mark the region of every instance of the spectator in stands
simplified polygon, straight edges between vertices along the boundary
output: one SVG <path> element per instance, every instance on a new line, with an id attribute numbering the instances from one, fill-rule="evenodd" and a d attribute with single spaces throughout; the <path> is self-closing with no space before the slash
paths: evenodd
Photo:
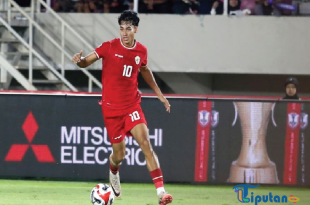
<path id="1" fill-rule="evenodd" d="M 91 1 L 89 0 L 81 0 L 77 1 L 74 8 L 76 12 L 81 13 L 89 13 L 91 12 L 90 7 Z"/>
<path id="2" fill-rule="evenodd" d="M 112 13 L 120 13 L 127 9 L 129 8 L 125 5 L 124 6 L 124 1 L 122 0 L 107 0 L 109 3 L 109 12 Z"/>
<path id="3" fill-rule="evenodd" d="M 173 11 L 176 14 L 195 14 L 199 13 L 199 6 L 200 4 L 198 0 L 174 0 Z"/>
<path id="4" fill-rule="evenodd" d="M 76 11 L 79 7 L 79 9 L 83 9 L 80 7 L 83 7 L 82 2 L 79 0 L 56 0 L 53 6 L 54 11 L 59 12 L 69 12 Z"/>
<path id="5" fill-rule="evenodd" d="M 297 79 L 293 77 L 291 77 L 287 79 L 284 85 L 285 85 L 285 97 L 282 98 L 285 99 L 298 99 L 296 100 L 301 99 L 298 96 L 298 91 L 299 83 Z"/>
<path id="6" fill-rule="evenodd" d="M 147 4 L 149 13 L 163 13 L 167 14 L 168 13 L 172 13 L 171 10 L 172 7 L 169 0 L 145 0 L 144 2 L 148 3 Z"/>
<path id="7" fill-rule="evenodd" d="M 109 13 L 109 5 L 108 1 L 104 0 L 94 0 L 90 1 L 87 6 L 89 6 L 89 11 L 92 13 Z"/>
<path id="8" fill-rule="evenodd" d="M 201 14 L 210 14 L 210 12 L 212 8 L 213 4 L 215 0 L 199 0 L 200 5 L 199 12 Z"/>
<path id="9" fill-rule="evenodd" d="M 148 1 L 146 0 L 139 0 L 138 3 L 138 13 L 148 13 Z M 134 0 L 130 0 L 128 1 L 129 3 L 129 9 L 132 10 L 133 10 L 134 6 L 133 3 L 134 5 Z"/>
<path id="10" fill-rule="evenodd" d="M 56 0 L 56 1 L 53 7 L 54 11 L 59 12 L 70 12 L 73 8 L 71 2 L 71 0 Z"/>
<path id="11" fill-rule="evenodd" d="M 224 6 L 224 4 L 222 0 L 216 0 L 213 4 L 211 12 L 211 15 L 219 14 L 223 14 Z M 227 0 L 229 1 L 228 6 L 228 13 L 229 15 L 231 11 L 235 11 L 240 10 L 241 3 L 240 0 Z"/>
<path id="12" fill-rule="evenodd" d="M 240 16 L 241 15 L 250 15 L 251 13 L 252 12 L 248 9 L 246 9 L 242 11 L 240 9 L 241 5 L 241 1 L 239 0 L 228 0 L 228 15 L 236 15 Z M 224 10 L 224 4 L 222 0 L 216 0 L 213 5 L 210 14 L 213 15 L 219 14 L 223 14 Z"/>
<path id="13" fill-rule="evenodd" d="M 54 6 L 53 4 L 53 9 L 57 12 L 69 12 L 88 13 L 103 13 L 101 12 L 109 13 L 109 2 L 106 0 L 56 0 Z"/>
<path id="14" fill-rule="evenodd" d="M 258 15 L 272 15 L 279 16 L 281 15 L 281 11 L 276 7 L 274 2 L 269 0 L 255 0 L 256 5 L 255 6 L 255 14 Z M 281 0 L 277 0 L 276 2 L 281 2 Z"/>
<path id="15" fill-rule="evenodd" d="M 199 8 L 200 4 L 198 0 L 183 0 L 183 1 L 186 5 L 186 13 L 192 14 L 196 14 L 199 13 Z"/>
<path id="16" fill-rule="evenodd" d="M 178 14 L 182 14 L 186 13 L 186 9 L 185 5 L 186 6 L 183 0 L 174 0 L 173 3 L 173 8 L 172 6 L 173 13 Z"/>

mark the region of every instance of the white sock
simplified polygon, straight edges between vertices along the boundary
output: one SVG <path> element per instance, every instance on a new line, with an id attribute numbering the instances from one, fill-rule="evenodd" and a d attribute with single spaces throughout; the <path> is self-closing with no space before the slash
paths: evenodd
<path id="1" fill-rule="evenodd" d="M 165 191 L 164 187 L 161 187 L 157 188 L 157 194 L 158 196 L 161 192 L 165 192 Z"/>

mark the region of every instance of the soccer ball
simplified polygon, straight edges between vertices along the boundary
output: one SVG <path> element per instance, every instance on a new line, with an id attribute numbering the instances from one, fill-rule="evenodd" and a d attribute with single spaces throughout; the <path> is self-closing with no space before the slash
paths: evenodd
<path id="1" fill-rule="evenodd" d="M 101 183 L 97 185 L 92 189 L 90 196 L 91 201 L 93 205 L 112 205 L 112 204 L 114 200 L 114 193 L 112 189 L 109 185 Z"/>

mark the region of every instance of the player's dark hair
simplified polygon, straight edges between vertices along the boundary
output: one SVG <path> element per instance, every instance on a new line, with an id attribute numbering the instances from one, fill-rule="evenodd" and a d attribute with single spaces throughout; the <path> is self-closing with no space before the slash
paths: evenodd
<path id="1" fill-rule="evenodd" d="M 140 20 L 137 14 L 138 13 L 131 10 L 126 10 L 125 12 L 124 10 L 118 18 L 118 22 L 120 26 L 122 21 L 129 22 L 134 26 L 138 26 Z"/>

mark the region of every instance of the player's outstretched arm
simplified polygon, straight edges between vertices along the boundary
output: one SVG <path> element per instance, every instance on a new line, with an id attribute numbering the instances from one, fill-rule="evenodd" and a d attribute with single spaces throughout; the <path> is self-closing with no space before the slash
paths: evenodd
<path id="1" fill-rule="evenodd" d="M 83 68 L 87 67 L 92 64 L 96 61 L 98 60 L 98 58 L 94 52 L 93 52 L 89 54 L 85 57 L 82 57 L 82 50 L 78 53 L 74 54 L 73 58 L 72 56 L 72 61 L 76 64 L 81 68 Z"/>
<path id="2" fill-rule="evenodd" d="M 163 95 L 155 80 L 151 70 L 146 66 L 142 66 L 141 68 L 140 66 L 140 72 L 142 76 L 147 83 L 151 88 L 157 95 L 159 99 L 164 105 L 166 109 L 166 111 L 170 113 L 170 110 L 171 106 L 169 102 Z"/>

